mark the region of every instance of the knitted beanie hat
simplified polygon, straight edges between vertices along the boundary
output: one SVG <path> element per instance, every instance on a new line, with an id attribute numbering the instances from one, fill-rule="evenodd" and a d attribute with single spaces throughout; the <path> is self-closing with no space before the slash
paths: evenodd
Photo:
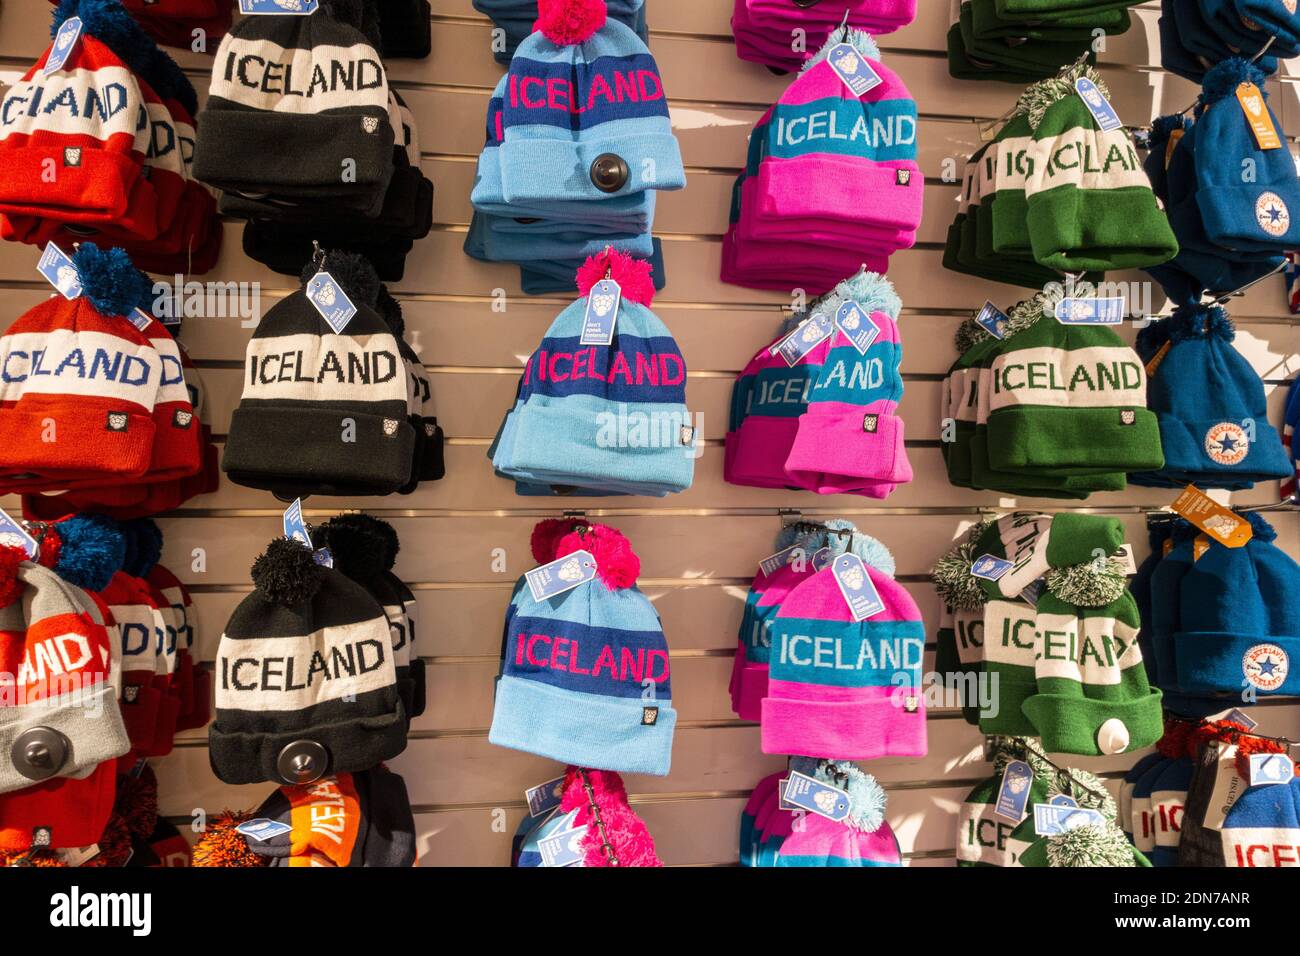
<path id="1" fill-rule="evenodd" d="M 1148 867 L 1152 865 L 1143 854 L 1128 842 L 1117 821 L 1118 807 L 1102 781 L 1090 772 L 1073 769 L 1055 775 L 1048 792 L 1048 800 L 1061 794 L 1073 798 L 1079 807 L 1099 811 L 1105 819 L 1104 823 L 1069 827 L 1059 835 L 1038 837 L 1021 855 L 1021 865 L 1028 867 Z"/>
<path id="2" fill-rule="evenodd" d="M 414 822 L 403 778 L 382 765 L 369 770 L 327 776 L 306 785 L 283 785 L 271 794 L 254 813 L 255 818 L 289 825 L 291 829 L 260 840 L 254 835 L 244 834 L 250 852 L 271 859 L 270 866 L 293 867 L 412 867 L 416 861 Z"/>
<path id="3" fill-rule="evenodd" d="M 1178 852 L 1181 836 L 1182 823 L 1188 791 L 1195 765 L 1193 758 L 1184 753 L 1178 757 L 1165 760 L 1150 782 L 1150 795 L 1151 823 L 1154 846 L 1144 851 L 1154 867 L 1170 867 L 1178 865 Z"/>
<path id="4" fill-rule="evenodd" d="M 222 40 L 215 54 L 208 98 L 200 115 L 193 167 L 196 178 L 227 191 L 270 194 L 281 197 L 330 199 L 341 207 L 378 210 L 392 174 L 395 133 L 389 117 L 389 94 L 385 68 L 372 42 L 362 30 L 362 0 L 323 0 L 312 16 L 260 16 L 243 18 Z M 346 163 L 354 175 L 346 180 L 340 173 Z"/>
<path id="5" fill-rule="evenodd" d="M 27 561 L 21 548 L 0 547 L 0 671 L 6 706 L 0 709 L 0 746 L 13 758 L 0 767 L 0 793 L 18 790 L 54 776 L 85 778 L 100 764 L 126 752 L 130 747 L 110 679 L 111 655 L 106 632 L 89 618 L 75 589 L 45 567 Z"/>
<path id="6" fill-rule="evenodd" d="M 896 321 L 902 303 L 886 277 L 863 270 L 838 285 L 817 309 L 833 315 L 848 307 L 841 324 L 852 333 L 872 325 L 878 330 L 863 353 L 839 326 L 818 348 L 826 352 L 817 377 L 809 390 L 807 408 L 798 418 L 797 431 L 785 466 L 793 484 L 823 493 L 856 493 L 883 499 L 899 484 L 912 480 L 912 469 L 905 450 L 903 421 L 895 413 L 904 389 L 899 367 L 903 350 Z"/>
<path id="7" fill-rule="evenodd" d="M 1037 315 L 1026 315 L 1022 329 L 1002 341 L 991 363 L 987 447 L 990 466 L 1000 471 L 1037 470 L 1055 474 L 1068 471 L 1089 473 L 1154 470 L 1163 466 L 1156 416 L 1146 408 L 1146 371 L 1135 353 L 1110 327 L 1091 325 L 1063 325 L 1050 315 L 1055 303 L 1041 293 L 1033 298 L 1040 307 Z"/>
<path id="8" fill-rule="evenodd" d="M 177 631 L 176 672 L 182 704 L 175 727 L 178 731 L 203 727 L 211 718 L 211 672 L 201 667 L 195 656 L 198 652 L 196 645 L 195 614 L 190 593 L 175 575 L 161 564 L 156 564 L 147 573 L 146 579 L 169 605 Z"/>
<path id="9" fill-rule="evenodd" d="M 885 608 L 880 613 L 855 622 L 831 567 L 825 567 L 795 587 L 783 601 L 773 623 L 769 689 L 762 705 L 762 751 L 837 759 L 870 759 L 882 756 L 920 756 L 926 753 L 925 708 L 920 685 L 925 636 L 920 612 L 910 594 L 893 579 L 895 567 L 892 555 L 878 540 L 857 533 L 850 548 L 858 555 Z"/>
<path id="10" fill-rule="evenodd" d="M 933 584 L 941 602 L 940 627 L 937 635 L 934 668 L 947 681 L 952 680 L 963 693 L 961 706 L 964 718 L 968 723 L 978 725 L 980 711 L 976 683 L 983 672 L 984 616 L 985 596 L 977 580 L 970 573 L 971 566 L 979 555 L 974 549 L 991 522 L 982 521 L 971 526 L 956 545 L 937 561 L 932 571 Z"/>
<path id="11" fill-rule="evenodd" d="M 1240 693 L 1244 686 L 1260 696 L 1295 693 L 1300 686 L 1300 676 L 1291 670 L 1292 658 L 1300 654 L 1300 609 L 1291 598 L 1300 582 L 1300 564 L 1273 543 L 1277 533 L 1259 513 L 1245 514 L 1254 534 L 1244 547 L 1229 548 L 1212 540 L 1179 583 L 1180 625 L 1172 640 L 1179 689 L 1193 693 Z"/>
<path id="12" fill-rule="evenodd" d="M 37 854 L 42 847 L 50 849 L 84 847 L 98 842 L 112 813 L 115 790 L 115 763 L 110 760 L 93 768 L 84 778 L 53 777 L 37 783 L 26 779 L 23 789 L 0 794 L 0 865 L 23 865 L 13 859 L 5 859 L 6 854 Z"/>
<path id="13" fill-rule="evenodd" d="M 849 797 L 850 813 L 843 821 L 835 821 L 817 814 L 806 814 L 783 843 L 774 864 L 779 867 L 902 866 L 901 853 L 896 836 L 884 818 L 887 796 L 875 778 L 849 763 L 818 761 L 818 770 L 808 774 L 845 791 Z M 802 761 L 795 761 L 791 768 L 806 773 L 809 768 L 801 767 Z"/>
<path id="14" fill-rule="evenodd" d="M 154 671 L 152 685 L 161 694 L 158 714 L 151 741 L 142 750 L 142 756 L 164 756 L 171 751 L 177 722 L 181 711 L 189 706 L 183 698 L 178 671 L 179 630 L 183 625 L 179 615 L 174 612 L 168 600 L 147 578 L 159 558 L 161 547 L 161 535 L 154 526 L 151 534 L 139 524 L 122 525 L 127 547 L 123 569 L 135 590 L 137 601 L 142 610 L 147 609 L 154 639 L 153 647 L 141 655 L 143 663 L 146 658 L 152 661 Z"/>
<path id="15" fill-rule="evenodd" d="M 1135 268 L 1158 264 L 1172 258 L 1179 248 L 1166 218 L 1158 206 L 1127 131 L 1121 128 L 1103 132 L 1073 83 L 1082 76 L 1092 81 L 1103 96 L 1110 95 L 1100 74 L 1086 64 L 1065 68 L 1051 83 L 1038 85 L 1033 102 L 1025 103 L 1033 136 L 1033 171 L 1026 177 L 1027 221 L 1035 259 L 1042 265 L 1067 272 Z"/>
<path id="16" fill-rule="evenodd" d="M 1159 420 L 1165 468 L 1157 475 L 1134 477 L 1135 482 L 1177 486 L 1245 488 L 1256 482 L 1284 478 L 1292 471 L 1280 439 L 1269 420 L 1262 382 L 1250 364 L 1233 346 L 1234 327 L 1225 310 L 1218 306 L 1189 305 L 1180 307 L 1168 318 L 1139 331 L 1137 349 L 1149 366 L 1148 405 Z"/>
<path id="17" fill-rule="evenodd" d="M 1113 519 L 1069 513 L 1053 515 L 1017 512 L 1002 516 L 986 528 L 969 552 L 974 558 L 972 569 L 978 568 L 984 555 L 1012 561 L 1014 566 L 997 580 L 976 579 L 985 596 L 983 636 L 984 666 L 991 694 L 996 695 L 987 712 L 981 711 L 979 723 L 982 733 L 1038 737 L 1037 729 L 1022 709 L 1023 702 L 1036 692 L 1035 667 L 1037 651 L 1035 607 L 1021 595 L 1036 579 L 1055 568 L 1062 568 L 1094 560 L 1097 553 L 1112 555 L 1123 543 L 1122 526 Z"/>
<path id="18" fill-rule="evenodd" d="M 402 592 L 395 586 L 391 568 L 395 552 L 391 549 L 396 537 L 389 524 L 367 515 L 347 514 L 334 517 L 314 530 L 313 541 L 314 546 L 329 548 L 334 568 L 359 585 L 382 607 L 390 632 L 398 695 L 407 716 L 412 718 L 415 693 L 415 686 L 411 670 L 412 643 Z"/>
<path id="19" fill-rule="evenodd" d="M 120 5 L 102 0 L 82 0 L 74 13 L 84 21 L 79 42 L 60 69 L 46 76 L 44 66 L 54 51 L 52 44 L 18 82 L 8 88 L 0 105 L 0 213 L 88 224 L 128 221 L 141 233 L 157 232 L 156 194 L 141 176 L 145 142 L 136 132 L 145 109 L 139 85 L 122 59 L 98 36 L 140 31 Z M 54 33 L 70 13 L 62 5 L 55 13 Z M 51 181 L 42 173 L 51 162 L 58 175 Z M 94 103 L 93 109 L 79 109 L 76 104 Z"/>
<path id="20" fill-rule="evenodd" d="M 655 60 L 643 42 L 624 24 L 606 19 L 604 4 L 596 0 L 540 0 L 537 31 L 523 41 L 510 62 L 502 113 L 503 138 L 499 152 L 504 197 L 508 203 L 568 199 L 596 200 L 654 189 L 679 189 L 686 185 L 680 151 L 669 120 L 667 101 Z"/>
<path id="21" fill-rule="evenodd" d="M 216 717 L 209 731 L 209 756 L 215 774 L 225 783 L 309 781 L 326 773 L 344 773 L 367 769 L 402 752 L 406 743 L 406 716 L 397 693 L 391 641 L 383 611 L 363 589 L 339 572 L 316 563 L 310 548 L 288 539 L 275 539 L 252 565 L 254 589 L 236 608 L 222 636 L 216 659 Z"/>
<path id="22" fill-rule="evenodd" d="M 666 326 L 648 309 L 653 297 L 648 264 L 614 250 L 587 260 L 577 276 L 581 297 L 559 314 L 525 367 L 516 403 L 491 451 L 495 468 L 504 475 L 528 482 L 658 496 L 687 489 L 693 479 L 695 438 L 685 400 L 686 369 L 681 353 Z M 611 345 L 582 345 L 580 341 L 592 288 L 608 275 L 622 288 Z"/>
<path id="23" fill-rule="evenodd" d="M 526 586 L 517 587 L 506 619 L 501 673 L 497 681 L 494 711 L 489 737 L 492 743 L 587 767 L 662 775 L 668 772 L 677 713 L 672 706 L 669 655 L 658 614 L 635 584 L 640 564 L 627 539 L 615 529 L 602 525 L 581 526 L 562 536 L 554 548 L 553 560 L 585 550 L 595 558 L 596 579 L 539 602 Z"/>
<path id="24" fill-rule="evenodd" d="M 377 308 L 395 337 L 406 366 L 408 377 L 408 413 L 416 433 L 416 442 L 413 466 L 413 478 L 414 482 L 440 480 L 445 474 L 443 452 L 444 434 L 437 420 L 430 379 L 426 370 L 418 355 L 405 339 L 405 326 L 400 303 L 392 296 L 387 287 L 381 284 L 377 302 Z M 413 490 L 414 485 L 409 485 L 400 490 Z"/>
<path id="25" fill-rule="evenodd" d="M 1294 165 L 1284 149 L 1260 149 L 1250 128 L 1251 117 L 1267 117 L 1277 131 L 1281 129 L 1277 118 L 1267 104 L 1263 73 L 1248 61 L 1235 58 L 1216 65 L 1206 74 L 1197 121 L 1196 197 L 1209 241 L 1231 250 L 1278 253 L 1300 243 L 1300 186 Z M 1242 83 L 1254 83 L 1259 93 L 1259 101 L 1247 97 L 1243 105 L 1252 115 L 1247 117 L 1235 94 Z M 1249 182 L 1243 180 L 1242 170 L 1248 167 L 1255 171 Z"/>
<path id="26" fill-rule="evenodd" d="M 967 796 L 958 811 L 956 860 L 958 866 L 987 866 L 1010 867 L 1020 866 L 1019 857 L 1033 840 L 1033 804 L 1046 802 L 1049 788 L 1057 771 L 1048 761 L 1039 743 L 1032 738 L 995 736 L 989 739 L 990 759 L 993 765 L 993 776 L 977 785 Z M 1007 764 L 1014 760 L 1025 761 L 1031 770 L 1024 810 L 1018 819 L 1005 816 L 996 812 Z"/>
<path id="27" fill-rule="evenodd" d="M 78 298 L 51 297 L 15 320 L 0 342 L 0 472 L 26 479 L 24 487 L 35 491 L 40 476 L 50 476 L 50 487 L 62 487 L 67 479 L 92 475 L 128 477 L 143 475 L 151 462 L 155 432 L 152 414 L 162 373 L 160 356 L 148 338 L 127 319 L 139 300 L 141 276 L 120 249 L 104 251 L 87 242 L 73 254 L 73 267 L 83 292 Z"/>
<path id="28" fill-rule="evenodd" d="M 1300 845 L 1300 780 L 1294 777 L 1285 783 L 1256 785 L 1245 790 L 1227 812 L 1221 830 L 1223 845 L 1223 867 L 1272 867 L 1295 866 L 1300 862 L 1300 853 L 1295 848 Z"/>
<path id="29" fill-rule="evenodd" d="M 756 785 L 742 810 L 738 842 L 740 866 L 754 866 L 758 832 L 758 816 L 767 803 L 775 799 L 779 782 L 783 775 L 778 772 L 764 778 Z"/>
<path id="30" fill-rule="evenodd" d="M 303 270 L 303 287 L 278 302 L 262 319 L 248 344 L 243 395 L 233 414 L 221 467 L 235 483 L 271 490 L 288 499 L 309 494 L 388 494 L 409 482 L 415 447 L 415 432 L 408 420 L 406 373 L 395 337 L 375 307 L 379 285 L 374 269 L 361 257 L 346 253 L 329 253 Z M 306 295 L 316 272 L 328 272 L 358 308 L 341 334 L 334 331 Z"/>

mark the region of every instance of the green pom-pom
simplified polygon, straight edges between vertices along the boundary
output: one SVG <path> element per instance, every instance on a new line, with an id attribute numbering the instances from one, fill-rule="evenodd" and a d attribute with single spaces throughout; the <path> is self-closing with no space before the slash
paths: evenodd
<path id="1" fill-rule="evenodd" d="M 979 556 L 976 546 L 981 535 L 991 522 L 982 521 L 971 528 L 963 541 L 956 545 L 937 561 L 932 571 L 932 578 L 936 591 L 946 606 L 953 611 L 976 611 L 982 608 L 988 599 L 979 581 L 970 572 L 975 558 Z"/>
<path id="2" fill-rule="evenodd" d="M 1113 826 L 1088 825 L 1069 830 L 1058 836 L 1048 837 L 1045 849 L 1050 867 L 1135 867 L 1132 847 L 1119 829 Z"/>
<path id="3" fill-rule="evenodd" d="M 960 324 L 954 336 L 954 344 L 959 356 L 975 346 L 991 338 L 990 333 L 972 318 L 968 318 Z"/>
<path id="4" fill-rule="evenodd" d="M 1045 583 L 1049 592 L 1064 602 L 1080 607 L 1101 607 L 1119 599 L 1125 591 L 1127 580 L 1123 565 L 1119 560 L 1107 557 L 1104 561 L 1091 561 L 1056 569 L 1049 570 L 1045 576 Z"/>
<path id="5" fill-rule="evenodd" d="M 1049 788 L 1049 796 L 1063 794 L 1072 797 L 1081 807 L 1099 810 L 1110 821 L 1117 819 L 1118 809 L 1114 799 L 1101 780 L 1090 772 L 1078 769 L 1066 769 L 1056 773 L 1055 778 Z"/>

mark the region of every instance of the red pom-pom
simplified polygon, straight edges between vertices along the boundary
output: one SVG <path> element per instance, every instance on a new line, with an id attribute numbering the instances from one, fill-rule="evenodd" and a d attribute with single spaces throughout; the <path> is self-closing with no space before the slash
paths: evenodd
<path id="1" fill-rule="evenodd" d="M 618 530 L 604 525 L 595 524 L 568 534 L 557 543 L 555 558 L 559 558 L 580 550 L 588 550 L 597 561 L 597 577 L 612 591 L 634 586 L 640 570 L 639 559 L 626 538 Z"/>
<path id="2" fill-rule="evenodd" d="M 556 559 L 556 547 L 561 539 L 584 523 L 570 518 L 554 518 L 541 520 L 533 529 L 530 542 L 531 553 L 536 561 L 541 564 L 546 564 Z"/>
<path id="3" fill-rule="evenodd" d="M 1159 752 L 1166 757 L 1173 759 L 1189 755 L 1189 743 L 1195 725 L 1185 721 L 1167 717 L 1165 722 L 1164 733 L 1156 745 Z"/>
<path id="4" fill-rule="evenodd" d="M 620 287 L 622 298 L 647 306 L 651 305 L 654 294 L 651 263 L 647 260 L 639 260 L 622 251 L 612 249 L 587 258 L 578 271 L 576 277 L 579 294 L 585 297 L 596 283 L 606 278 L 606 272 Z"/>
<path id="5" fill-rule="evenodd" d="M 19 564 L 27 559 L 24 549 L 12 546 L 0 546 L 0 607 L 9 607 L 22 594 L 23 584 L 18 575 Z"/>
<path id="6" fill-rule="evenodd" d="M 30 522 L 28 526 L 28 531 L 36 540 L 38 545 L 37 562 L 44 567 L 51 569 L 55 568 L 62 552 L 62 539 L 56 526 L 46 522 Z"/>
<path id="7" fill-rule="evenodd" d="M 534 25 L 534 30 L 539 31 L 554 44 L 562 46 L 584 42 L 605 24 L 607 15 L 604 0 L 540 0 L 538 17 Z"/>

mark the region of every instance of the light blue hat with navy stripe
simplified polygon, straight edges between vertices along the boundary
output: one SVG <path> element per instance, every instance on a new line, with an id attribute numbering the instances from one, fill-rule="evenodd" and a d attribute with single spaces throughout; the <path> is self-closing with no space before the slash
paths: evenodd
<path id="1" fill-rule="evenodd" d="M 489 742 L 582 767 L 664 776 L 669 772 L 676 713 L 672 705 L 669 653 L 657 611 L 635 584 L 640 564 L 627 539 L 614 528 L 596 524 L 582 526 L 560 539 L 555 551 L 557 560 L 571 556 L 575 566 L 585 560 L 575 552 L 587 551 L 595 561 L 595 578 L 539 602 L 527 586 L 515 593 L 507 623 Z"/>

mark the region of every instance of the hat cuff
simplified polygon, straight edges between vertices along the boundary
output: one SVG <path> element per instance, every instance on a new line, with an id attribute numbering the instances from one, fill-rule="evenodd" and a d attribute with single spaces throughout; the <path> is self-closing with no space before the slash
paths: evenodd
<path id="1" fill-rule="evenodd" d="M 123 686 L 135 689 L 133 699 L 129 701 L 124 698 L 119 701 L 120 712 L 131 749 L 142 755 L 151 748 L 162 700 L 162 692 L 152 686 L 152 677 L 141 674 L 141 679 L 147 682 L 142 684 L 130 683 Z"/>
<path id="2" fill-rule="evenodd" d="M 734 710 L 740 719 L 757 722 L 761 721 L 763 699 L 767 698 L 769 683 L 769 668 L 767 664 L 759 664 L 745 660 L 738 671 L 733 699 Z"/>
<path id="3" fill-rule="evenodd" d="M 1221 424 L 1238 424 L 1249 419 L 1219 417 L 1195 420 L 1187 420 L 1171 413 L 1159 413 L 1158 417 L 1165 463 L 1163 471 L 1243 482 L 1276 480 L 1288 477 L 1293 470 L 1277 432 L 1263 414 L 1252 418 L 1255 437 L 1249 444 L 1246 456 L 1236 466 L 1214 462 L 1205 450 L 1206 435 L 1214 427 Z"/>
<path id="4" fill-rule="evenodd" d="M 72 168 L 63 163 L 65 150 L 60 147 L 29 147 L 2 151 L 4 171 L 0 178 L 0 212 L 10 216 L 25 215 L 66 222 L 105 223 L 117 221 L 126 213 L 132 190 L 140 174 L 141 166 L 131 155 L 99 149 L 83 149 L 79 164 Z M 55 183 L 46 182 L 43 176 L 47 164 L 52 164 L 59 174 Z"/>
<path id="5" fill-rule="evenodd" d="M 645 701 L 639 697 L 621 698 L 564 690 L 536 681 L 505 675 L 498 679 L 492 724 L 488 736 L 492 744 L 543 756 L 567 764 L 630 773 L 643 773 L 666 777 L 670 768 L 672 740 L 677 716 L 669 701 Z M 647 706 L 659 708 L 653 725 L 642 723 Z"/>
<path id="6" fill-rule="evenodd" d="M 198 138 L 192 168 L 194 178 L 223 189 L 258 194 L 267 193 L 304 196 L 357 195 L 368 187 L 382 195 L 393 172 L 394 133 L 385 111 L 369 108 L 363 112 L 301 114 L 208 108 L 202 111 L 198 122 L 203 134 Z M 353 177 L 345 183 L 340 178 L 341 163 L 345 158 L 354 162 Z M 362 127 L 365 119 L 379 120 L 374 133 L 366 133 Z"/>
<path id="7" fill-rule="evenodd" d="M 897 484 L 912 481 L 913 475 L 904 445 L 904 422 L 885 407 L 872 411 L 886 402 L 860 406 L 837 403 L 812 404 L 798 420 L 798 430 L 785 465 L 793 483 L 825 493 L 850 493 L 883 482 Z M 874 432 L 865 431 L 865 422 L 874 417 L 876 427 Z"/>
<path id="8" fill-rule="evenodd" d="M 67 739 L 69 747 L 64 763 L 57 770 L 59 777 L 85 778 L 100 764 L 126 753 L 130 743 L 117 706 L 114 688 L 105 680 L 94 686 L 0 710 L 0 752 L 6 758 L 0 765 L 0 794 L 29 787 L 34 781 L 18 773 L 8 758 L 14 743 L 21 734 L 36 727 L 48 728 L 61 734 Z"/>
<path id="9" fill-rule="evenodd" d="M 1271 644 L 1280 648 L 1288 657 L 1287 676 L 1276 689 L 1267 690 L 1254 686 L 1257 693 L 1268 696 L 1300 694 L 1300 636 L 1247 635 L 1228 632 L 1192 631 L 1175 633 L 1173 638 L 1178 690 L 1185 694 L 1227 693 L 1239 695 L 1247 684 L 1242 661 L 1247 652 L 1258 645 Z"/>
<path id="10" fill-rule="evenodd" d="M 1295 222 L 1295 216 L 1300 215 L 1300 202 L 1292 201 L 1289 228 L 1280 236 L 1270 236 L 1257 222 L 1256 205 L 1265 193 L 1270 191 L 1264 183 L 1256 183 L 1250 186 L 1200 185 L 1196 193 L 1196 205 L 1200 211 L 1205 235 L 1210 242 L 1227 250 L 1251 251 L 1280 254 L 1282 250 L 1300 245 L 1300 223 Z M 1288 170 L 1294 178 L 1294 168 Z"/>
<path id="11" fill-rule="evenodd" d="M 393 418 L 342 406 L 328 408 L 244 403 L 234 410 L 221 467 L 233 480 L 250 487 L 273 488 L 334 488 L 360 493 L 369 488 L 392 491 L 405 484 L 411 474 L 416 434 L 404 414 Z M 354 420 L 356 442 L 350 449 L 340 443 L 342 419 Z M 391 436 L 386 433 L 385 424 L 395 423 Z"/>
<path id="12" fill-rule="evenodd" d="M 1156 416 L 1144 407 L 1060 407 L 1036 405 L 1014 405 L 992 411 L 988 420 L 987 441 L 989 464 L 995 471 L 1016 471 L 1026 467 L 1118 471 L 1159 470 L 1164 465 Z M 1133 411 L 1135 421 L 1130 425 L 1121 424 L 1121 412 Z"/>
<path id="13" fill-rule="evenodd" d="M 296 741 L 307 740 L 321 744 L 329 754 L 328 774 L 363 771 L 399 755 L 407 745 L 407 719 L 400 702 L 394 693 L 394 711 L 333 723 L 316 723 L 303 729 L 275 733 L 259 732 L 225 731 L 221 726 L 223 716 L 219 713 L 208 734 L 209 759 L 213 771 L 222 782 L 229 784 L 247 784 L 278 781 L 277 760 L 284 747 Z"/>
<path id="14" fill-rule="evenodd" d="M 778 488 L 792 488 L 796 484 L 786 472 L 784 463 L 796 437 L 799 419 L 795 417 L 778 417 L 751 414 L 742 421 L 733 441 L 728 443 L 728 450 L 735 444 L 729 480 L 734 484 Z"/>
<path id="15" fill-rule="evenodd" d="M 0 417 L 0 472 L 47 475 L 53 478 L 104 475 L 140 476 L 146 472 L 151 461 L 155 430 L 151 415 L 132 411 L 120 411 L 113 400 L 68 396 L 64 400 L 53 402 L 38 410 L 35 402 L 31 403 L 31 411 L 18 407 L 8 408 Z M 126 415 L 126 428 L 111 431 L 108 425 L 108 415 Z M 46 441 L 52 422 L 56 441 Z"/>
<path id="16" fill-rule="evenodd" d="M 1154 744 L 1164 733 L 1160 690 L 1153 689 L 1140 699 L 1119 701 L 1083 697 L 1081 684 L 1079 695 L 1037 693 L 1024 700 L 1023 710 L 1035 727 L 1046 751 L 1091 756 L 1107 756 L 1098 746 L 1097 735 L 1102 725 L 1111 720 L 1120 720 L 1128 731 L 1129 741 L 1122 753 L 1139 750 Z"/>
<path id="17" fill-rule="evenodd" d="M 1058 187 L 1028 195 L 1027 223 L 1035 260 L 1041 265 L 1067 272 L 1140 268 L 1164 263 L 1178 252 L 1178 244 L 1165 216 L 1148 186 L 1131 186 L 1112 189 L 1085 189 L 1069 186 Z"/>
<path id="18" fill-rule="evenodd" d="M 1037 682 L 1032 676 L 1032 669 L 1015 667 L 1015 671 L 1028 671 L 1030 676 L 1024 678 L 1009 672 L 1007 667 L 986 661 L 984 671 L 986 675 L 997 674 L 997 714 L 987 715 L 980 711 L 978 721 L 980 732 L 985 735 L 1037 736 L 1038 732 L 1022 710 L 1023 703 L 1037 692 Z"/>
<path id="19" fill-rule="evenodd" d="M 762 752 L 770 754 L 786 754 L 832 759 L 862 760 L 890 756 L 923 756 L 928 752 L 923 701 L 915 712 L 905 712 L 894 700 L 894 688 L 874 688 L 885 692 L 885 696 L 861 697 L 857 699 L 821 700 L 780 696 L 785 688 L 800 688 L 812 693 L 820 689 L 798 683 L 770 679 L 769 696 L 763 699 L 761 718 Z M 921 688 L 916 688 L 917 700 L 923 700 Z"/>
<path id="20" fill-rule="evenodd" d="M 26 852 L 32 845 L 33 831 L 38 827 L 50 827 L 51 848 L 82 847 L 95 843 L 100 839 L 110 816 L 116 792 L 115 766 L 107 763 L 83 779 L 52 778 L 38 783 L 28 782 L 22 791 L 0 796 L 0 852 Z"/>
<path id="21" fill-rule="evenodd" d="M 900 243 L 899 248 L 911 246 L 921 220 L 923 199 L 923 177 L 915 161 L 878 162 L 873 160 L 820 153 L 808 156 L 762 160 L 757 177 L 757 207 L 753 212 L 760 218 L 811 218 L 831 223 L 912 231 L 912 242 Z M 907 182 L 901 185 L 897 179 L 899 170 L 907 173 Z"/>
<path id="22" fill-rule="evenodd" d="M 670 133 L 621 132 L 612 121 L 608 133 L 597 139 L 578 142 L 521 137 L 511 138 L 511 128 L 507 127 L 504 140 L 499 148 L 503 198 L 506 203 L 552 200 L 601 200 L 649 190 L 674 190 L 684 188 L 685 178 L 677 139 Z M 627 162 L 628 180 L 618 191 L 609 194 L 596 187 L 589 174 L 595 160 L 605 154 L 614 154 Z M 648 167 L 653 170 L 653 179 L 644 178 Z"/>

